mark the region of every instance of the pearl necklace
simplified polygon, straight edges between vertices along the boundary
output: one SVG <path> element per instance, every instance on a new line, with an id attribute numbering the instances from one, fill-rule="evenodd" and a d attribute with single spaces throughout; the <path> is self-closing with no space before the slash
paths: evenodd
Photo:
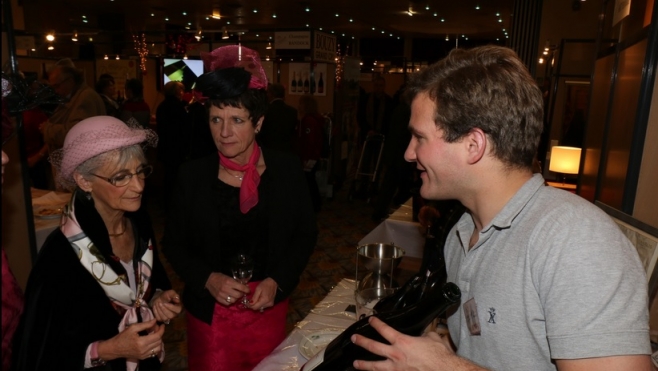
<path id="1" fill-rule="evenodd" d="M 230 173 L 229 170 L 230 169 L 225 168 L 227 167 L 221 166 L 226 172 L 227 174 L 232 176 L 242 181 L 244 176 L 244 172 L 241 176 Z"/>

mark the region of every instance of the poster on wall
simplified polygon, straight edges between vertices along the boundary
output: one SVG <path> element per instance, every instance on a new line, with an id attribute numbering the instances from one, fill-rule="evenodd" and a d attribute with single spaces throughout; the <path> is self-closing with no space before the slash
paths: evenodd
<path id="1" fill-rule="evenodd" d="M 291 95 L 298 95 L 311 94 L 317 96 L 326 96 L 327 80 L 327 64 L 323 63 L 317 63 L 312 74 L 308 63 L 289 63 L 289 70 L 288 93 Z"/>
<path id="2" fill-rule="evenodd" d="M 115 60 L 109 59 L 107 60 L 101 59 L 96 61 L 96 80 L 98 80 L 99 76 L 103 74 L 109 74 L 114 77 L 116 90 L 118 92 L 123 90 L 125 86 L 125 82 L 129 79 L 136 78 L 137 76 L 138 60 Z"/>

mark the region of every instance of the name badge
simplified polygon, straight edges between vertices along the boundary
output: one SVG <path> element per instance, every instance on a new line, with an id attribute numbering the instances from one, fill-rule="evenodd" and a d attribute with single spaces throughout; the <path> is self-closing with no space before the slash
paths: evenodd
<path id="1" fill-rule="evenodd" d="M 477 305 L 473 297 L 463 304 L 463 311 L 468 328 L 471 335 L 475 336 L 479 336 L 481 333 L 481 328 L 478 315 Z"/>

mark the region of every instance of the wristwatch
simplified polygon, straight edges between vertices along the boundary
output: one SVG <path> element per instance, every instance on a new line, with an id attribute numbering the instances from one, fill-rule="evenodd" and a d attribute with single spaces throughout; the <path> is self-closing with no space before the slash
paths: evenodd
<path id="1" fill-rule="evenodd" d="M 91 363 L 92 367 L 96 367 L 105 365 L 107 363 L 103 359 L 99 357 L 97 348 L 99 343 L 97 340 L 96 342 L 95 342 L 91 344 L 90 353 Z"/>

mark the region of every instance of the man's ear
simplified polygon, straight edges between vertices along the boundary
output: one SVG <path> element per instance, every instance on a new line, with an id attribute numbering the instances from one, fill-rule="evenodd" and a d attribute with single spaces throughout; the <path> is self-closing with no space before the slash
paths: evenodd
<path id="1" fill-rule="evenodd" d="M 75 171 L 74 170 L 73 177 L 78 187 L 84 191 L 85 192 L 91 192 L 92 190 L 92 182 L 82 176 L 79 172 Z"/>
<path id="2" fill-rule="evenodd" d="M 479 128 L 473 128 L 464 138 L 464 143 L 466 147 L 467 153 L 467 160 L 469 164 L 474 164 L 478 162 L 483 158 L 486 153 L 487 148 L 488 144 L 488 138 L 486 134 Z"/>

